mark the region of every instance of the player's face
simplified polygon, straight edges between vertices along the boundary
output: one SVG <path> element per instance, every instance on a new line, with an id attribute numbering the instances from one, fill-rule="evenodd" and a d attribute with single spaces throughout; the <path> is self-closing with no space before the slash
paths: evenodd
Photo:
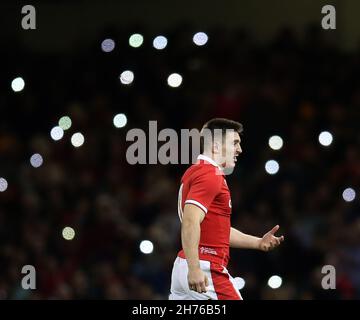
<path id="1" fill-rule="evenodd" d="M 222 152 L 224 161 L 224 167 L 227 168 L 234 168 L 236 164 L 237 160 L 237 157 L 241 154 L 242 150 L 240 145 L 241 141 L 239 134 L 235 131 L 231 131 L 226 133 L 225 143 L 224 143 Z"/>

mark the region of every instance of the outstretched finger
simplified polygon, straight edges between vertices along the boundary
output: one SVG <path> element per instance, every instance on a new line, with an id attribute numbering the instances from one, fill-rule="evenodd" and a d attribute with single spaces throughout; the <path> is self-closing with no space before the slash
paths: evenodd
<path id="1" fill-rule="evenodd" d="M 271 231 L 269 232 L 274 235 L 278 230 L 279 229 L 279 225 L 275 225 L 277 226 L 273 227 Z"/>

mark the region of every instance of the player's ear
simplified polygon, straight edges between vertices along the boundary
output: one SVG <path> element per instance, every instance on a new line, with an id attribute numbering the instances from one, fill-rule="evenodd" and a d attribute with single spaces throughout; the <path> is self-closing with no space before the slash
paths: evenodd
<path id="1" fill-rule="evenodd" d="M 221 147 L 219 143 L 220 142 L 214 141 L 212 149 L 214 150 L 212 150 L 214 154 L 219 154 L 221 151 Z"/>

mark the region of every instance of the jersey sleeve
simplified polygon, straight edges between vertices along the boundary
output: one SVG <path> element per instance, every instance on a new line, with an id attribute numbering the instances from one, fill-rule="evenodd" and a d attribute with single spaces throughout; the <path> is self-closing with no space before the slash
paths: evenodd
<path id="1" fill-rule="evenodd" d="M 197 206 L 204 211 L 205 215 L 207 212 L 209 207 L 216 196 L 220 191 L 221 187 L 222 177 L 215 174 L 211 172 L 206 173 L 202 174 L 192 180 L 190 186 L 189 191 L 185 200 L 183 204 L 192 204 Z"/>

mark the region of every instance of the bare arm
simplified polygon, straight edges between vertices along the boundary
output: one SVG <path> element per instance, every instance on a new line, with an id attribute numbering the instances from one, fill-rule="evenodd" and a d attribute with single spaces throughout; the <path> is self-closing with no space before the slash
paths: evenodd
<path id="1" fill-rule="evenodd" d="M 257 249 L 260 250 L 260 244 L 261 238 L 246 234 L 232 227 L 230 233 L 230 247 L 235 248 L 253 249 Z"/>
<path id="2" fill-rule="evenodd" d="M 268 251 L 278 246 L 284 240 L 284 236 L 278 237 L 274 235 L 279 228 L 277 224 L 273 229 L 268 232 L 261 238 L 254 236 L 246 234 L 234 228 L 231 228 L 230 235 L 230 247 L 236 248 L 255 249 L 264 251 Z"/>
<path id="3" fill-rule="evenodd" d="M 189 268 L 194 267 L 199 267 L 199 260 L 198 249 L 200 238 L 200 224 L 204 218 L 205 214 L 201 209 L 194 205 L 190 204 L 185 204 L 184 211 L 182 220 L 181 233 L 182 245 L 187 261 Z"/>
<path id="4" fill-rule="evenodd" d="M 208 280 L 206 276 L 200 268 L 198 249 L 200 238 L 200 225 L 205 216 L 205 214 L 201 209 L 194 205 L 190 204 L 186 204 L 184 208 L 183 218 L 182 219 L 181 234 L 182 246 L 184 251 L 188 266 L 189 270 L 188 276 L 189 288 L 201 293 L 202 292 L 206 292 L 206 288 L 205 288 L 208 284 Z"/>

